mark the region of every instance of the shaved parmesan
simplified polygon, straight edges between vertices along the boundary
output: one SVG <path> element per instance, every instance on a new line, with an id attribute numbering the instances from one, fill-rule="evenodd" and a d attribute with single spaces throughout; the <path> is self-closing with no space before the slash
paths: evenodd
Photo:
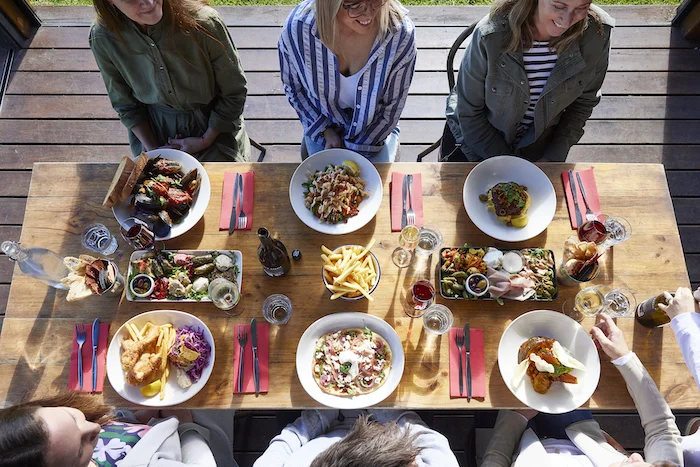
<path id="1" fill-rule="evenodd" d="M 544 373 L 548 373 L 555 374 L 555 369 L 553 365 L 547 362 L 540 357 L 535 354 L 530 354 L 529 359 L 535 363 L 536 369 L 540 372 Z"/>
<path id="2" fill-rule="evenodd" d="M 514 388 L 518 388 L 522 382 L 524 380 L 529 363 L 529 359 L 525 359 L 516 366 L 511 380 L 511 383 Z"/>
<path id="3" fill-rule="evenodd" d="M 552 352 L 555 357 L 565 366 L 576 369 L 584 371 L 586 370 L 585 366 L 580 362 L 573 358 L 563 346 L 556 340 L 552 346 Z"/>

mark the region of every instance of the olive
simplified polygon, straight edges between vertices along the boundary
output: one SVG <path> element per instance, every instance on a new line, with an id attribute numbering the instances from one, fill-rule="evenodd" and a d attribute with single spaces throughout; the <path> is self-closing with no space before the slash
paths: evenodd
<path id="1" fill-rule="evenodd" d="M 487 283 L 486 281 L 482 279 L 477 284 L 477 288 L 483 291 L 487 287 Z"/>

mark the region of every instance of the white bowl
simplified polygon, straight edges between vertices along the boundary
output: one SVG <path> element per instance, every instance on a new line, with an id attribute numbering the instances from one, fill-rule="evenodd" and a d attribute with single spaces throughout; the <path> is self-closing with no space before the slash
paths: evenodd
<path id="1" fill-rule="evenodd" d="M 373 261 L 374 266 L 377 273 L 377 277 L 375 282 L 368 292 L 368 294 L 372 294 L 376 289 L 378 285 L 381 278 L 381 268 L 378 260 L 374 254 L 370 250 L 369 254 Z M 346 301 L 354 301 L 361 300 L 367 298 L 362 294 L 356 297 L 349 297 L 341 296 L 340 299 Z M 322 280 L 328 291 L 332 294 L 334 293 L 328 288 L 328 283 L 325 276 L 323 266 L 322 269 Z M 363 246 L 361 245 L 343 245 L 346 246 Z M 335 252 L 342 247 L 339 247 L 332 251 Z"/>
<path id="2" fill-rule="evenodd" d="M 511 156 L 498 156 L 487 159 L 479 164 L 470 172 L 465 181 L 463 191 L 463 200 L 466 212 L 477 227 L 486 234 L 496 239 L 511 242 L 517 242 L 530 239 L 542 233 L 552 221 L 556 210 L 556 195 L 553 185 L 545 173 L 534 164 L 524 159 Z M 487 209 L 487 205 L 479 199 L 479 195 L 486 194 L 491 187 L 498 183 L 511 181 L 526 186 L 531 200 L 531 205 L 527 213 L 529 220 L 528 224 L 522 228 L 509 226 L 497 219 L 496 215 Z"/>
<path id="3" fill-rule="evenodd" d="M 106 369 L 109 382 L 119 395 L 130 402 L 146 406 L 159 407 L 164 407 L 176 405 L 188 400 L 197 394 L 206 384 L 213 370 L 215 359 L 215 346 L 213 337 L 208 327 L 198 318 L 187 313 L 171 310 L 155 310 L 138 315 L 132 318 L 119 328 L 109 345 L 106 362 Z M 141 394 L 140 388 L 126 383 L 125 374 L 121 365 L 121 341 L 130 337 L 125 325 L 132 322 L 140 329 L 148 322 L 158 325 L 170 323 L 177 328 L 187 326 L 202 330 L 205 338 L 211 347 L 211 353 L 208 365 L 204 368 L 200 379 L 187 389 L 183 389 L 177 384 L 175 376 L 171 373 L 166 383 L 165 397 L 161 401 L 158 394 L 151 397 L 146 397 Z"/>
<path id="4" fill-rule="evenodd" d="M 346 149 L 329 149 L 317 153 L 303 161 L 297 168 L 291 178 L 289 190 L 290 202 L 295 213 L 302 222 L 318 232 L 335 235 L 339 235 L 353 232 L 363 227 L 374 218 L 381 204 L 383 193 L 383 187 L 381 178 L 377 170 L 371 162 L 362 155 Z M 349 218 L 346 223 L 332 224 L 318 222 L 319 218 L 314 215 L 304 204 L 304 196 L 305 188 L 301 185 L 309 180 L 306 173 L 321 170 L 328 164 L 341 165 L 344 160 L 352 160 L 357 164 L 360 170 L 360 177 L 366 181 L 365 189 L 370 195 L 359 204 L 359 212 L 356 216 Z"/>
<path id="5" fill-rule="evenodd" d="M 368 407 L 379 403 L 391 395 L 398 386 L 404 370 L 404 354 L 401 342 L 396 332 L 389 324 L 377 317 L 363 313 L 351 312 L 343 312 L 326 316 L 318 320 L 309 326 L 302 336 L 297 347 L 296 360 L 296 366 L 297 374 L 301 384 L 307 393 L 316 401 L 326 406 L 341 409 L 358 409 Z M 344 397 L 332 395 L 322 391 L 315 380 L 313 374 L 314 355 L 316 342 L 322 335 L 339 330 L 351 328 L 364 328 L 365 326 L 385 339 L 389 345 L 392 353 L 392 362 L 388 377 L 384 384 L 375 391 L 368 394 Z"/>
<path id="6" fill-rule="evenodd" d="M 558 312 L 547 310 L 536 310 L 524 314 L 513 321 L 503 333 L 498 349 L 498 362 L 501 375 L 506 385 L 519 400 L 529 407 L 538 411 L 553 414 L 565 413 L 577 409 L 591 397 L 597 387 L 600 376 L 600 362 L 598 353 L 592 339 L 583 327 L 572 319 Z M 585 371 L 575 369 L 570 373 L 578 379 L 578 384 L 554 382 L 546 394 L 539 394 L 534 390 L 530 379 L 526 376 L 517 388 L 512 385 L 512 377 L 518 362 L 518 350 L 525 341 L 535 336 L 541 336 L 556 339 L 576 359 L 586 367 Z"/>
<path id="7" fill-rule="evenodd" d="M 195 196 L 191 207 L 189 211 L 182 219 L 179 223 L 173 225 L 169 235 L 162 237 L 154 237 L 158 241 L 171 239 L 179 236 L 185 233 L 195 226 L 203 216 L 210 200 L 211 189 L 208 175 L 204 168 L 198 160 L 185 152 L 174 149 L 156 149 L 146 153 L 150 160 L 160 155 L 161 157 L 181 163 L 183 167 L 182 171 L 186 173 L 196 168 L 201 178 L 201 182 L 199 190 Z M 115 205 L 112 209 L 116 219 L 121 225 L 127 218 L 132 217 L 129 205 L 132 199 L 132 195 L 125 202 Z"/>

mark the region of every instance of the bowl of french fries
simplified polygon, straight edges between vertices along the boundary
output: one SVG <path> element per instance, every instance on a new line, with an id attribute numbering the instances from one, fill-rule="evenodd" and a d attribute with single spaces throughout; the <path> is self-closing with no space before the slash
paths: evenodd
<path id="1" fill-rule="evenodd" d="M 376 241 L 374 239 L 367 245 L 344 245 L 332 250 L 325 246 L 321 247 L 322 253 L 321 258 L 324 263 L 322 269 L 322 276 L 325 287 L 331 292 L 331 300 L 338 299 L 352 301 L 366 299 L 370 301 L 374 300 L 371 295 L 378 285 L 381 277 L 381 271 L 379 263 L 376 257 L 370 250 Z"/>
<path id="2" fill-rule="evenodd" d="M 187 313 L 173 310 L 155 310 L 135 316 L 122 325 L 112 339 L 107 351 L 106 372 L 111 385 L 119 395 L 130 402 L 145 406 L 164 407 L 179 404 L 191 398 L 203 388 L 210 376 L 214 365 L 215 352 L 213 336 L 207 326 L 198 318 Z M 178 362 L 172 359 L 172 348 L 179 345 L 178 335 L 184 330 L 197 330 L 197 337 L 206 343 L 207 354 L 190 351 L 178 353 Z M 198 357 L 204 364 L 196 380 L 188 379 L 187 373 L 182 371 L 183 359 L 190 358 L 193 364 Z"/>

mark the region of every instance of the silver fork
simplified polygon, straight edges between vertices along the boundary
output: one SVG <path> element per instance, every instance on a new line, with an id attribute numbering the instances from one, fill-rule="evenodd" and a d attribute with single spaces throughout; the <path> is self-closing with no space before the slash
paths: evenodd
<path id="1" fill-rule="evenodd" d="M 456 344 L 458 349 L 459 357 L 459 392 L 461 396 L 463 393 L 463 376 L 462 351 L 464 344 L 464 332 L 462 329 L 458 329 L 456 333 Z"/>
<path id="2" fill-rule="evenodd" d="M 82 351 L 83 345 L 86 340 L 86 332 L 83 324 L 77 324 L 75 330 L 76 328 L 76 341 L 79 347 L 78 354 L 78 377 L 79 389 L 83 389 L 83 366 Z"/>
<path id="3" fill-rule="evenodd" d="M 242 175 L 240 173 L 238 174 L 239 180 L 239 197 L 241 209 L 238 218 L 237 226 L 238 230 L 246 228 L 247 221 L 247 217 L 243 210 L 244 192 L 244 187 Z"/>
<path id="4" fill-rule="evenodd" d="M 416 219 L 415 212 L 413 208 L 412 201 L 412 189 L 413 175 L 409 173 L 408 178 L 408 190 L 409 208 L 406 213 L 407 217 L 407 225 L 415 225 Z"/>
<path id="5" fill-rule="evenodd" d="M 597 220 L 597 217 L 590 208 L 586 195 L 584 187 L 579 172 L 576 172 L 576 175 L 579 186 L 580 187 L 586 209 L 585 217 L 587 221 Z"/>
<path id="6" fill-rule="evenodd" d="M 242 392 L 243 375 L 244 363 L 244 350 L 247 343 L 247 332 L 243 329 L 239 327 L 238 332 L 238 342 L 240 346 L 239 365 L 237 385 L 237 391 Z"/>

